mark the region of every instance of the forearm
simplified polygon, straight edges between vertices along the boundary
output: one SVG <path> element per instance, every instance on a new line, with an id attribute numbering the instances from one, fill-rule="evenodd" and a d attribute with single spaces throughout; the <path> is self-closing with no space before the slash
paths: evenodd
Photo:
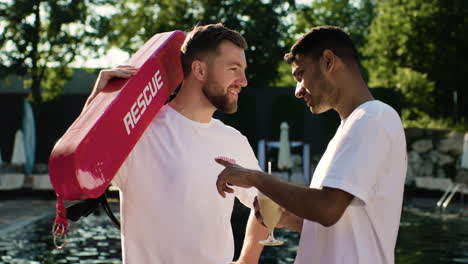
<path id="1" fill-rule="evenodd" d="M 254 210 L 252 208 L 247 224 L 246 231 L 242 249 L 238 262 L 247 264 L 251 264 L 258 263 L 263 247 L 258 241 L 266 239 L 268 234 L 268 230 L 258 222 L 255 216 Z"/>
<path id="2" fill-rule="evenodd" d="M 319 189 L 315 189 L 282 181 L 276 177 L 260 172 L 256 172 L 254 186 L 260 191 L 269 197 L 281 206 L 290 212 L 301 218 L 317 222 L 325 226 L 329 226 L 335 223 L 341 216 L 344 210 L 352 199 L 348 198 L 349 194 L 343 194 L 343 198 L 341 198 L 341 193 L 337 196 L 335 191 L 327 188 Z M 345 193 L 340 190 L 339 192 Z"/>
<path id="3" fill-rule="evenodd" d="M 95 97 L 90 95 L 87 99 L 82 110 L 82 112 L 87 109 L 91 102 L 94 98 Z"/>
<path id="4" fill-rule="evenodd" d="M 94 99 L 102 88 L 99 87 L 99 86 L 102 81 L 100 80 L 104 77 L 102 77 L 102 73 L 100 73 L 96 82 L 94 85 L 93 89 L 91 93 L 88 97 L 85 103 L 84 108 L 85 110 L 88 107 L 92 100 L 94 100 Z M 106 82 L 107 84 L 107 79 Z"/>

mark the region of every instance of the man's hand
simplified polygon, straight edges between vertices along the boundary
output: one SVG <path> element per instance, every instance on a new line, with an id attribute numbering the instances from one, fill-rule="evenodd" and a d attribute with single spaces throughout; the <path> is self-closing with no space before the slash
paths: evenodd
<path id="1" fill-rule="evenodd" d="M 86 106 L 96 97 L 99 92 L 101 92 L 111 79 L 116 78 L 125 78 L 123 79 L 129 78 L 135 74 L 138 70 L 139 69 L 132 66 L 124 65 L 122 66 L 117 66 L 116 68 L 108 69 L 101 70 L 95 83 L 93 90 L 91 94 L 88 98 L 86 104 Z"/>
<path id="2" fill-rule="evenodd" d="M 301 232 L 302 230 L 303 218 L 301 218 L 281 207 L 280 209 L 282 213 L 281 217 L 276 227 L 277 228 L 287 228 L 293 230 L 297 232 Z"/>
<path id="3" fill-rule="evenodd" d="M 275 228 L 287 228 L 297 232 L 301 232 L 302 228 L 303 219 L 281 207 L 280 209 L 282 213 L 281 217 L 278 223 Z M 263 221 L 263 217 L 261 214 L 259 205 L 257 197 L 255 197 L 253 205 L 254 205 L 255 215 L 256 219 L 259 223 L 265 227 L 267 227 L 266 226 Z"/>
<path id="4" fill-rule="evenodd" d="M 219 193 L 224 199 L 226 195 L 225 193 L 232 193 L 235 191 L 229 187 L 233 185 L 245 188 L 253 187 L 253 177 L 255 177 L 255 172 L 257 171 L 247 169 L 240 166 L 236 164 L 231 163 L 222 159 L 216 158 L 215 161 L 220 164 L 226 168 L 218 175 L 218 178 L 216 182 L 216 186 Z"/>

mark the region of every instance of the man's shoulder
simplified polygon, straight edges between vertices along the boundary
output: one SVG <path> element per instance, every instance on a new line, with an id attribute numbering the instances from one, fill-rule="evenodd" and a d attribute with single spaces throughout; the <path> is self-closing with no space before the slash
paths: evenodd
<path id="1" fill-rule="evenodd" d="M 391 106 L 382 102 L 376 100 L 368 103 L 360 107 L 344 125 L 344 131 L 343 135 L 354 138 L 357 137 L 364 137 L 370 142 L 369 137 L 379 136 L 382 141 L 384 137 L 389 139 L 392 142 L 405 143 L 405 138 L 404 133 L 403 124 L 399 115 Z"/>
<path id="2" fill-rule="evenodd" d="M 363 104 L 353 111 L 349 117 L 344 122 L 343 127 L 344 135 L 348 136 L 352 135 L 361 136 L 365 133 L 377 133 L 377 131 L 384 131 L 385 134 L 403 134 L 403 126 L 399 115 L 392 107 L 380 101 L 375 100 Z"/>
<path id="3" fill-rule="evenodd" d="M 217 137 L 219 137 L 229 141 L 231 145 L 235 145 L 240 148 L 246 147 L 250 147 L 250 145 L 246 136 L 241 133 L 240 131 L 233 127 L 225 124 L 222 121 L 215 119 L 212 120 L 213 124 L 212 127 L 213 131 L 213 135 L 217 135 Z"/>
<path id="4" fill-rule="evenodd" d="M 361 121 L 376 122 L 378 123 L 383 121 L 385 122 L 392 121 L 396 121 L 401 122 L 399 115 L 394 108 L 387 104 L 377 100 L 372 100 L 374 101 L 367 102 L 363 104 L 353 111 L 350 116 L 351 123 L 355 121 Z"/>
<path id="5" fill-rule="evenodd" d="M 164 105 L 163 105 L 156 114 L 153 119 L 153 124 L 156 120 L 157 121 L 159 122 L 164 121 L 173 114 L 171 110 L 171 109 L 168 104 Z"/>
<path id="6" fill-rule="evenodd" d="M 213 118 L 212 120 L 214 128 L 223 133 L 230 134 L 228 135 L 235 136 L 241 136 L 243 137 L 242 133 L 235 128 L 231 126 L 225 124 L 220 120 Z"/>

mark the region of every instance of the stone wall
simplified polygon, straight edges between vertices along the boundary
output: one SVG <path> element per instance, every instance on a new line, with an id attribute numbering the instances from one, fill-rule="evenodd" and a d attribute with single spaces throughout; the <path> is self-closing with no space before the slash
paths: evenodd
<path id="1" fill-rule="evenodd" d="M 405 129 L 408 152 L 408 168 L 406 180 L 406 184 L 413 184 L 416 177 L 448 178 L 454 181 L 459 171 L 461 156 L 463 152 L 464 134 L 451 131 L 437 130 Z"/>

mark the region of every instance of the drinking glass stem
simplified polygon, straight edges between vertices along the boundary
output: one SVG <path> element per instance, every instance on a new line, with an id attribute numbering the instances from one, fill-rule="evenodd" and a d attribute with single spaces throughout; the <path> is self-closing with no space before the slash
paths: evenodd
<path id="1" fill-rule="evenodd" d="M 274 234 L 274 229 L 272 229 L 270 233 L 269 231 L 268 241 L 275 241 Z"/>

